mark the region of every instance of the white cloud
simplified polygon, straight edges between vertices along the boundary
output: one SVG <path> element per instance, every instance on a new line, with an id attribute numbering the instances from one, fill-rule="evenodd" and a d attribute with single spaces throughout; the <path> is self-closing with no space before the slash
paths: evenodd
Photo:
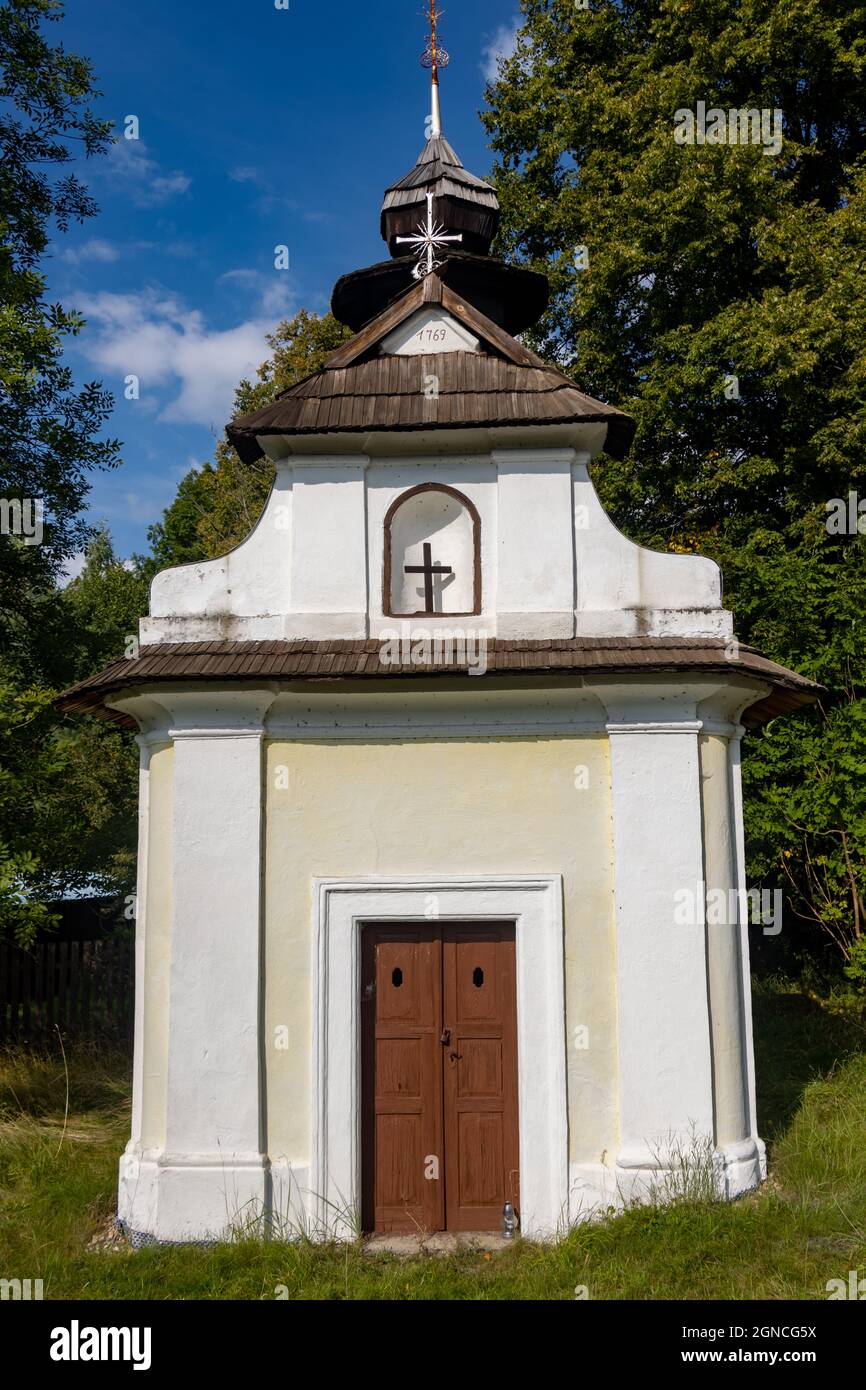
<path id="1" fill-rule="evenodd" d="M 516 49 L 517 35 L 522 23 L 521 17 L 517 16 L 510 24 L 501 24 L 482 50 L 483 59 L 481 69 L 487 81 L 494 82 L 499 79 L 499 61 L 512 57 Z"/>
<path id="2" fill-rule="evenodd" d="M 275 270 L 271 273 L 267 274 L 253 268 L 242 267 L 227 271 L 219 277 L 219 284 L 238 287 L 245 292 L 247 298 L 255 296 L 262 314 L 269 317 L 280 317 L 289 312 L 294 303 L 294 295 L 287 279 L 286 272 Z"/>
<path id="3" fill-rule="evenodd" d="M 164 203 L 174 196 L 187 192 L 191 183 L 190 177 L 178 170 L 162 173 L 158 162 L 149 155 L 146 144 L 141 140 L 129 140 L 121 138 L 112 144 L 104 161 L 94 167 L 98 173 L 106 176 L 117 186 L 128 195 L 135 204 L 142 207 Z"/>
<path id="4" fill-rule="evenodd" d="M 189 258 L 197 252 L 193 243 L 180 240 L 154 242 L 146 240 L 136 240 L 111 242 L 98 238 L 92 238 L 77 246 L 66 247 L 60 254 L 60 259 L 70 265 L 78 265 L 90 262 L 111 263 L 142 253 L 157 252 L 162 256 L 169 256 L 179 258 Z"/>
<path id="5" fill-rule="evenodd" d="M 107 241 L 99 238 L 91 238 L 78 246 L 65 248 L 62 253 L 62 259 L 68 263 L 75 264 L 90 261 L 106 263 L 113 262 L 119 259 L 121 253 L 118 247 Z"/>
<path id="6" fill-rule="evenodd" d="M 229 171 L 229 177 L 232 181 L 239 182 L 246 182 L 262 186 L 269 186 L 268 181 L 264 175 L 259 170 L 252 166 L 238 166 Z"/>
<path id="7" fill-rule="evenodd" d="M 233 182 L 250 185 L 251 190 L 255 190 L 256 195 L 252 201 L 252 206 L 260 215 L 269 216 L 279 209 L 297 210 L 299 206 L 296 200 L 289 197 L 280 189 L 275 188 L 268 176 L 260 169 L 254 166 L 243 165 L 234 167 L 228 171 L 228 176 Z"/>
<path id="8" fill-rule="evenodd" d="M 126 490 L 112 504 L 103 509 L 108 517 L 112 516 L 143 524 L 150 524 L 163 508 L 165 504 L 155 503 L 151 494 L 137 491 Z"/>
<path id="9" fill-rule="evenodd" d="M 60 571 L 59 580 L 60 587 L 65 587 L 82 573 L 86 560 L 86 553 L 82 550 L 74 554 L 65 561 Z"/>
<path id="10" fill-rule="evenodd" d="M 229 284 L 234 283 L 244 286 L 252 286 L 257 283 L 259 272 L 252 268 L 242 267 L 224 272 L 219 278 L 219 284 Z"/>
<path id="11" fill-rule="evenodd" d="M 139 526 L 151 524 L 174 499 L 179 482 L 188 469 L 166 465 L 164 447 L 157 454 L 150 467 L 140 466 L 133 475 L 130 466 L 95 474 L 91 491 L 88 497 L 88 520 L 91 525 L 106 524 L 113 532 L 132 523 Z"/>
<path id="12" fill-rule="evenodd" d="M 235 389 L 240 379 L 252 375 L 268 354 L 266 335 L 274 329 L 274 317 L 288 309 L 291 298 L 289 287 L 280 286 L 269 303 L 262 293 L 260 314 L 226 330 L 209 328 L 201 312 L 190 308 L 174 295 L 153 289 L 127 294 L 106 292 L 76 296 L 76 304 L 90 325 L 79 341 L 82 352 L 102 371 L 121 381 L 130 373 L 139 376 L 142 407 L 153 403 L 153 391 L 164 387 L 172 396 L 157 417 L 164 421 L 205 425 L 220 432 L 231 413 Z"/>

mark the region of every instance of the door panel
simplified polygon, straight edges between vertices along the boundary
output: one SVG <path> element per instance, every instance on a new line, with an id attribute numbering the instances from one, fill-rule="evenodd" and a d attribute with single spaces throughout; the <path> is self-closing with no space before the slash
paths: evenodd
<path id="1" fill-rule="evenodd" d="M 519 1205 L 516 1022 L 515 936 L 513 926 L 495 924 L 430 926 L 376 926 L 365 929 L 362 948 L 363 1228 L 385 1232 L 498 1230 L 505 1201 Z"/>
<path id="2" fill-rule="evenodd" d="M 457 1111 L 458 1131 L 456 1165 L 459 1183 L 459 1201 L 451 1204 L 458 1207 L 459 1224 L 451 1225 L 455 1214 L 449 1210 L 449 1229 L 469 1230 L 474 1229 L 491 1230 L 499 1227 L 504 1199 L 503 1186 L 504 1163 L 503 1140 L 503 1126 L 500 1115 L 470 1110 Z M 469 1218 L 474 1215 L 481 1224 L 477 1226 Z"/>
<path id="3" fill-rule="evenodd" d="M 453 1231 L 498 1230 L 505 1201 L 519 1205 L 516 1022 L 515 937 L 513 926 L 466 926 L 447 926 L 443 932 L 443 1025 L 451 1030 L 451 1046 L 444 1051 L 446 1229 Z"/>
<path id="4" fill-rule="evenodd" d="M 441 941 L 437 928 L 398 929 L 370 927 L 364 933 L 362 952 L 362 1188 L 364 1228 L 378 1231 L 402 1233 L 441 1229 L 444 1213 L 441 1182 L 424 1175 L 436 1170 L 430 1159 L 441 1163 L 442 1144 L 441 1053 Z"/>

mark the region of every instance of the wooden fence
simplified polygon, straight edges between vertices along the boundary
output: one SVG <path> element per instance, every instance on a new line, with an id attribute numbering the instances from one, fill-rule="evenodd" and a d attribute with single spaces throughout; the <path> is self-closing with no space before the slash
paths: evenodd
<path id="1" fill-rule="evenodd" d="M 55 1025 L 64 1037 L 103 1038 L 125 1044 L 131 1044 L 133 1007 L 133 934 L 122 932 L 97 940 L 50 940 L 37 943 L 26 951 L 9 942 L 0 942 L 0 1043 L 41 1041 L 55 1035 Z"/>

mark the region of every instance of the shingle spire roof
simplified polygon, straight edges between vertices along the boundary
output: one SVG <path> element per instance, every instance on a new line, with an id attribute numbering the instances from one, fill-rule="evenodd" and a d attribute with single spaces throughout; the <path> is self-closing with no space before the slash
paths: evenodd
<path id="1" fill-rule="evenodd" d="M 429 139 L 411 170 L 386 190 L 381 215 L 381 232 L 392 254 L 401 254 L 395 243 L 396 236 L 411 233 L 423 215 L 427 192 L 433 192 L 437 218 L 452 232 L 462 233 L 464 237 L 463 249 L 488 254 L 501 216 L 495 190 L 482 179 L 467 170 L 447 139 L 440 136 Z"/>
<path id="2" fill-rule="evenodd" d="M 274 402 L 229 424 L 226 435 L 244 462 L 252 463 L 261 456 L 263 438 L 317 434 L 350 434 L 414 430 L 606 424 L 606 451 L 621 459 L 630 446 L 636 426 L 628 415 L 583 393 L 572 379 L 547 363 L 454 292 L 434 272 L 418 282 L 347 343 L 341 346 L 318 372 L 285 390 Z M 382 341 L 424 305 L 438 305 L 479 339 L 479 350 L 405 356 L 382 353 Z M 424 377 L 431 372 L 439 379 L 439 394 L 433 399 L 423 389 Z"/>

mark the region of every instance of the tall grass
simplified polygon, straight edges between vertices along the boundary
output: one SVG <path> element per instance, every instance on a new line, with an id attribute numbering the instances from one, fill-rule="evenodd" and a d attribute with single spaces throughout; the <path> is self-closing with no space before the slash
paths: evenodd
<path id="1" fill-rule="evenodd" d="M 621 1215 L 578 1227 L 556 1245 L 519 1242 L 497 1254 L 464 1250 L 445 1257 L 368 1257 L 360 1244 L 316 1244 L 295 1229 L 293 1241 L 247 1239 L 205 1248 L 89 1249 L 93 1236 L 110 1225 L 114 1210 L 118 1158 L 129 1133 L 129 1063 L 127 1058 L 75 1046 L 68 1055 L 68 1115 L 64 1132 L 67 1079 L 59 1047 L 49 1052 L 0 1052 L 0 1277 L 43 1278 L 46 1298 L 229 1299 L 428 1300 L 572 1299 L 584 1285 L 593 1299 L 823 1299 L 828 1281 L 856 1269 L 866 1278 L 866 1042 L 861 1016 L 842 1002 L 803 995 L 786 984 L 757 990 L 756 1025 L 762 1130 L 771 1141 L 771 1180 L 762 1191 L 730 1205 L 709 1200 L 706 1163 L 684 1163 L 682 1182 L 666 1206 L 635 1206 Z"/>

